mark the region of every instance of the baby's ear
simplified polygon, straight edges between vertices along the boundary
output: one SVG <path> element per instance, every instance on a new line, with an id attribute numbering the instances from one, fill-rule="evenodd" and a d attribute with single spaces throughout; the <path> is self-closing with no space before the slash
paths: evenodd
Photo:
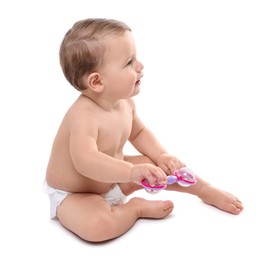
<path id="1" fill-rule="evenodd" d="M 89 88 L 93 91 L 97 93 L 101 93 L 104 89 L 104 87 L 101 81 L 101 77 L 99 73 L 95 72 L 94 72 L 90 74 L 89 75 L 87 78 L 87 82 L 88 88 Z"/>

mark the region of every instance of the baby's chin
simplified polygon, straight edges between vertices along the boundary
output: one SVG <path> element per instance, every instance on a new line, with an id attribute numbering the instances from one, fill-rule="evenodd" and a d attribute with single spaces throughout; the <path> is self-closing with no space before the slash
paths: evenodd
<path id="1" fill-rule="evenodd" d="M 136 85 L 134 89 L 134 91 L 132 95 L 133 96 L 135 96 L 139 94 L 140 92 L 140 86 L 138 85 Z"/>

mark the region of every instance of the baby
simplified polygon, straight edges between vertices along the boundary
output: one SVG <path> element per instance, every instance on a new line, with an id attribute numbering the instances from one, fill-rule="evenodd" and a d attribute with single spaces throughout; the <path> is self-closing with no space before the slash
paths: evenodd
<path id="1" fill-rule="evenodd" d="M 57 218 L 63 226 L 86 241 L 99 242 L 115 238 L 127 232 L 136 222 L 140 218 L 164 218 L 172 212 L 174 206 L 172 201 L 148 200 L 138 197 L 133 197 L 127 202 L 126 197 L 136 191 L 143 188 L 140 183 L 145 178 L 151 186 L 158 184 L 162 185 L 166 183 L 168 175 L 185 166 L 177 157 L 169 154 L 152 133 L 144 124 L 137 114 L 133 97 L 139 94 L 144 65 L 137 59 L 136 47 L 131 30 L 125 23 L 111 19 L 86 19 L 76 22 L 73 26 L 65 35 L 60 48 L 60 63 L 64 74 L 67 80 L 80 94 L 68 110 L 60 126 L 54 141 L 47 169 L 44 185 L 45 192 L 49 195 L 51 218 Z M 196 175 L 197 183 L 188 187 L 182 187 L 176 183 L 168 185 L 166 189 L 195 195 L 207 204 L 214 206 L 224 211 L 237 215 L 243 210 L 242 204 L 238 198 L 227 192 L 214 187 Z M 127 156 L 123 154 L 123 147 L 128 140 L 140 154 L 136 156 Z"/>

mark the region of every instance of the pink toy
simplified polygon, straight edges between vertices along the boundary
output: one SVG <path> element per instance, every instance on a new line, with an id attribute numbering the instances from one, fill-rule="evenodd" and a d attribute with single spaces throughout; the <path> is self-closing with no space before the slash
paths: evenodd
<path id="1" fill-rule="evenodd" d="M 147 180 L 145 178 L 141 183 L 143 187 L 144 187 L 147 192 L 152 193 L 156 193 L 166 188 L 168 184 L 173 184 L 173 183 L 177 182 L 180 185 L 184 187 L 187 187 L 196 184 L 197 181 L 195 175 L 192 171 L 192 170 L 186 167 L 184 167 L 180 169 L 175 171 L 172 175 L 167 176 L 167 184 L 151 186 Z"/>

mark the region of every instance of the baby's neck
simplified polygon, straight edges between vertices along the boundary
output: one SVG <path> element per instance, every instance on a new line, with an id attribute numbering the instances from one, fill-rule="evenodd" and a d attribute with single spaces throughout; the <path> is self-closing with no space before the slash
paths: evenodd
<path id="1" fill-rule="evenodd" d="M 84 93 L 82 93 L 81 96 L 88 99 L 89 101 L 93 103 L 97 106 L 103 110 L 108 111 L 118 110 L 120 108 L 121 100 L 113 101 L 115 102 L 109 101 L 107 100 L 98 95 L 91 95 Z"/>

